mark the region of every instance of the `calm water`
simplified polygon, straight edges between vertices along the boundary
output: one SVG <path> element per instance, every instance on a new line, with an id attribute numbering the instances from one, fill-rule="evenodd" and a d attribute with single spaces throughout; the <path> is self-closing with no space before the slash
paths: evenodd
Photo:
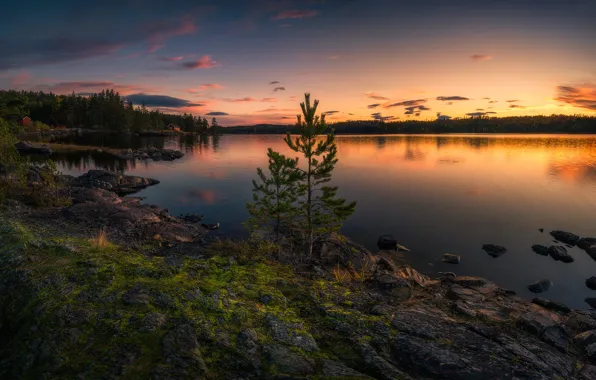
<path id="1" fill-rule="evenodd" d="M 551 239 L 547 232 L 553 229 L 562 229 L 584 236 L 596 236 L 596 136 L 501 136 L 444 135 L 440 136 L 338 136 L 339 162 L 333 179 L 345 198 L 358 201 L 356 213 L 346 222 L 343 233 L 374 250 L 379 234 L 391 233 L 413 251 L 405 255 L 414 267 L 431 275 L 439 271 L 454 271 L 458 274 L 487 277 L 524 296 L 531 297 L 526 285 L 544 278 L 552 280 L 555 286 L 542 297 L 563 301 L 571 306 L 585 308 L 583 298 L 596 295 L 584 286 L 585 279 L 596 274 L 596 263 L 585 252 L 575 248 L 569 251 L 576 261 L 568 265 L 536 254 L 529 248 L 534 244 L 550 245 Z M 78 174 L 96 166 L 159 179 L 162 184 L 146 189 L 137 195 L 147 197 L 146 201 L 169 209 L 172 214 L 192 212 L 206 215 L 209 222 L 221 222 L 221 234 L 246 235 L 241 223 L 247 216 L 244 205 L 251 197 L 251 181 L 255 176 L 255 167 L 266 167 L 266 151 L 268 147 L 288 153 L 281 136 L 238 135 L 199 139 L 195 137 L 135 140 L 134 145 L 155 145 L 180 149 L 188 153 L 183 159 L 172 162 L 116 162 L 106 158 L 74 155 L 56 157 L 62 172 Z M 484 243 L 503 245 L 510 251 L 495 260 L 480 249 Z M 462 260 L 459 265 L 442 264 L 439 257 L 446 252 L 461 254 Z M 105 145 L 116 144 L 106 140 Z"/>

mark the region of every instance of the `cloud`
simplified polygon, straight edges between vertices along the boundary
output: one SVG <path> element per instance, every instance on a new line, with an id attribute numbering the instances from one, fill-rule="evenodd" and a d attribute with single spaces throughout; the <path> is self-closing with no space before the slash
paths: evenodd
<path id="1" fill-rule="evenodd" d="M 229 114 L 225 112 L 213 111 L 215 112 L 211 112 L 204 114 L 207 116 L 228 116 Z"/>
<path id="2" fill-rule="evenodd" d="M 478 117 L 485 116 L 486 114 L 486 112 L 474 112 L 470 113 L 466 113 L 467 116 L 474 117 Z"/>
<path id="3" fill-rule="evenodd" d="M 205 105 L 187 100 L 173 97 L 165 95 L 150 95 L 142 93 L 128 95 L 125 97 L 136 105 L 139 105 L 143 104 L 148 107 L 165 107 L 172 108 L 195 107 L 200 107 Z"/>
<path id="4" fill-rule="evenodd" d="M 525 109 L 526 107 L 521 105 L 513 104 L 512 103 L 509 107 L 509 108 L 514 109 Z"/>
<path id="5" fill-rule="evenodd" d="M 185 91 L 192 94 L 197 94 L 201 92 L 201 91 L 210 90 L 216 90 L 224 88 L 223 86 L 215 83 L 206 83 L 208 84 L 203 84 L 196 89 L 190 88 L 186 90 Z"/>
<path id="6" fill-rule="evenodd" d="M 69 82 L 61 82 L 50 85 L 48 84 L 41 84 L 30 88 L 35 91 L 39 91 L 52 92 L 58 94 L 69 94 L 73 92 L 81 94 L 86 93 L 90 94 L 92 93 L 99 92 L 105 89 L 112 89 L 121 94 L 124 95 L 136 92 L 153 92 L 156 90 L 141 86 L 129 84 L 121 84 L 110 81 L 73 81 Z"/>
<path id="7" fill-rule="evenodd" d="M 497 112 L 491 111 L 488 111 L 484 113 L 488 114 L 497 114 Z"/>
<path id="8" fill-rule="evenodd" d="M 270 108 L 255 111 L 255 112 L 260 113 L 268 113 L 273 112 L 277 113 L 284 112 L 295 112 L 298 110 L 292 108 L 282 109 L 274 107 L 268 107 Z"/>
<path id="9" fill-rule="evenodd" d="M 166 46 L 163 44 L 156 44 L 151 46 L 150 46 L 148 50 L 148 53 L 153 53 Z"/>
<path id="10" fill-rule="evenodd" d="M 506 100 L 506 102 L 511 103 L 519 102 L 519 100 Z"/>
<path id="11" fill-rule="evenodd" d="M 367 92 L 366 95 L 368 98 L 376 100 L 389 100 L 389 98 L 385 97 L 375 93 L 371 92 Z"/>
<path id="12" fill-rule="evenodd" d="M 380 113 L 378 112 L 376 113 L 372 113 L 371 115 L 373 119 L 381 121 L 386 121 L 398 119 L 394 116 L 384 116 Z"/>
<path id="13" fill-rule="evenodd" d="M 451 102 L 448 102 L 447 105 L 452 105 L 455 103 Z"/>
<path id="14" fill-rule="evenodd" d="M 330 60 L 337 60 L 341 57 L 338 55 L 330 55 L 332 56 L 328 56 L 327 59 Z"/>
<path id="15" fill-rule="evenodd" d="M 557 86 L 557 96 L 554 100 L 576 107 L 592 110 L 596 110 L 596 85 L 589 83 L 583 85 L 574 87 L 568 86 Z"/>
<path id="16" fill-rule="evenodd" d="M 486 111 L 484 109 L 478 108 L 477 107 L 476 111 Z"/>
<path id="17" fill-rule="evenodd" d="M 469 98 L 460 96 L 440 96 L 436 98 L 436 100 L 441 101 L 465 101 L 470 100 Z"/>
<path id="18" fill-rule="evenodd" d="M 492 98 L 487 97 L 483 97 L 482 100 L 489 100 Z"/>
<path id="19" fill-rule="evenodd" d="M 286 116 L 282 116 L 284 117 L 281 117 L 281 119 L 295 119 L 295 117 Z"/>
<path id="20" fill-rule="evenodd" d="M 385 108 L 389 108 L 403 106 L 405 107 L 418 106 L 422 104 L 427 102 L 427 99 L 418 99 L 414 100 L 408 100 L 395 103 L 384 106 Z"/>
<path id="21" fill-rule="evenodd" d="M 277 98 L 273 98 L 269 97 L 270 98 L 262 98 L 261 101 L 264 102 L 277 102 Z"/>
<path id="22" fill-rule="evenodd" d="M 277 87 L 275 88 L 274 88 L 273 92 L 281 91 L 285 91 L 287 89 L 284 87 Z"/>
<path id="23" fill-rule="evenodd" d="M 26 84 L 29 80 L 33 78 L 33 77 L 29 72 L 25 71 L 21 71 L 18 73 L 12 78 L 11 79 L 10 83 L 12 88 L 20 87 Z"/>
<path id="24" fill-rule="evenodd" d="M 183 60 L 182 59 L 185 57 L 181 56 L 175 56 L 173 57 L 161 57 L 160 60 L 163 61 L 170 62 Z"/>
<path id="25" fill-rule="evenodd" d="M 211 56 L 207 55 L 205 55 L 198 59 L 199 60 L 185 62 L 181 64 L 181 67 L 185 69 L 205 69 L 212 68 L 220 66 L 217 62 L 213 60 Z"/>
<path id="26" fill-rule="evenodd" d="M 495 100 L 491 100 L 490 102 L 489 100 L 489 104 L 497 103 L 499 101 Z"/>
<path id="27" fill-rule="evenodd" d="M 258 99 L 251 97 L 247 97 L 243 98 L 232 99 L 228 98 L 223 98 L 222 100 L 226 102 L 239 103 L 250 102 L 254 102 L 258 101 Z"/>
<path id="28" fill-rule="evenodd" d="M 332 111 L 328 111 L 322 113 L 325 115 L 333 115 L 340 112 L 341 111 L 333 110 Z"/>
<path id="29" fill-rule="evenodd" d="M 491 55 L 481 54 L 473 54 L 475 55 L 471 55 L 470 58 L 475 61 L 484 61 L 491 60 L 493 57 Z"/>
<path id="30" fill-rule="evenodd" d="M 313 10 L 289 10 L 280 12 L 273 17 L 272 16 L 272 20 L 296 19 L 310 18 L 317 16 L 320 12 Z"/>
<path id="31" fill-rule="evenodd" d="M 271 85 L 280 84 L 280 82 L 278 81 L 273 81 L 268 84 Z"/>
<path id="32" fill-rule="evenodd" d="M 369 109 L 374 109 L 380 106 L 380 104 L 378 103 L 374 103 L 376 104 L 371 104 L 366 107 Z"/>

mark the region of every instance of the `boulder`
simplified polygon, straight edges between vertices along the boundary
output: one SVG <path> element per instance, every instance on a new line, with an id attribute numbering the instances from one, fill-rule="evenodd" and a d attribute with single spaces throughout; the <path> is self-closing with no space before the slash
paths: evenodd
<path id="1" fill-rule="evenodd" d="M 315 372 L 313 360 L 292 351 L 288 348 L 278 344 L 271 344 L 263 347 L 263 352 L 266 363 L 277 371 L 282 374 L 289 375 L 304 376 L 313 374 Z"/>
<path id="2" fill-rule="evenodd" d="M 593 276 L 589 278 L 585 281 L 587 287 L 591 289 L 592 290 L 596 290 L 596 277 L 594 276 Z"/>
<path id="3" fill-rule="evenodd" d="M 166 362 L 185 368 L 192 368 L 203 374 L 207 372 L 207 368 L 200 354 L 200 347 L 196 333 L 195 328 L 189 324 L 181 324 L 165 334 L 162 344 L 162 354 Z"/>
<path id="4" fill-rule="evenodd" d="M 105 170 L 89 170 L 88 172 L 76 178 L 73 182 L 73 186 L 92 188 L 98 188 L 115 192 L 119 194 L 128 194 L 133 193 L 150 186 L 159 184 L 158 180 L 136 176 L 132 176 L 115 173 Z"/>
<path id="5" fill-rule="evenodd" d="M 571 309 L 565 305 L 561 303 L 553 301 L 540 298 L 532 298 L 532 303 L 536 304 L 546 309 L 560 312 L 564 313 L 568 313 L 572 310 Z"/>
<path id="6" fill-rule="evenodd" d="M 590 257 L 594 260 L 596 260 L 596 246 L 589 247 L 586 251 Z"/>
<path id="7" fill-rule="evenodd" d="M 15 147 L 19 153 L 32 154 L 36 154 L 51 155 L 52 151 L 49 147 L 45 146 L 40 146 L 32 145 L 31 143 L 23 141 L 21 141 L 14 144 Z"/>
<path id="8" fill-rule="evenodd" d="M 580 239 L 580 237 L 574 234 L 568 232 L 557 230 L 549 232 L 551 233 L 549 234 L 558 241 L 574 246 L 575 246 Z"/>
<path id="9" fill-rule="evenodd" d="M 343 236 L 333 234 L 322 243 L 320 250 L 320 257 L 322 264 L 328 267 L 332 266 L 334 267 L 338 264 L 345 267 L 350 267 L 360 274 L 365 275 L 371 275 L 377 270 L 377 258 L 364 247 Z"/>
<path id="10" fill-rule="evenodd" d="M 444 253 L 442 258 L 442 262 L 452 264 L 459 264 L 460 262 L 460 256 L 455 254 L 448 253 Z"/>
<path id="11" fill-rule="evenodd" d="M 580 347 L 584 348 L 588 346 L 589 345 L 596 343 L 596 330 L 591 330 L 578 334 L 574 337 L 574 342 Z"/>
<path id="12" fill-rule="evenodd" d="M 596 246 L 596 238 L 586 237 L 584 238 L 582 238 L 577 241 L 577 246 L 582 249 L 585 250 L 586 250 L 593 246 Z"/>
<path id="13" fill-rule="evenodd" d="M 596 309 L 596 298 L 592 297 L 588 297 L 587 299 L 586 297 L 584 301 L 591 307 L 591 308 Z"/>
<path id="14" fill-rule="evenodd" d="M 458 276 L 453 279 L 454 283 L 464 287 L 483 287 L 488 285 L 492 283 L 486 279 L 478 277 L 466 276 Z"/>
<path id="15" fill-rule="evenodd" d="M 541 245 L 533 245 L 532 248 L 533 251 L 539 255 L 548 256 L 548 247 Z"/>
<path id="16" fill-rule="evenodd" d="M 528 288 L 531 292 L 536 293 L 540 293 L 544 292 L 548 290 L 552 287 L 552 282 L 549 280 L 544 279 L 529 285 Z"/>
<path id="17" fill-rule="evenodd" d="M 499 257 L 508 251 L 507 250 L 506 248 L 501 246 L 490 244 L 483 244 L 482 249 L 486 251 L 489 255 L 495 258 Z"/>
<path id="18" fill-rule="evenodd" d="M 575 261 L 574 260 L 567 252 L 566 248 L 562 246 L 553 246 L 555 245 L 548 247 L 548 252 L 549 254 L 554 260 L 559 261 L 566 263 L 570 263 Z"/>
<path id="19" fill-rule="evenodd" d="M 377 245 L 380 250 L 397 250 L 397 246 L 398 244 L 396 239 L 391 235 L 381 235 L 378 239 Z"/>
<path id="20" fill-rule="evenodd" d="M 404 301 L 409 299 L 412 295 L 412 288 L 409 282 L 403 278 L 394 274 L 388 273 L 384 273 L 382 274 L 376 275 L 373 281 L 380 290 L 387 294 L 391 296 L 398 301 Z"/>
<path id="21" fill-rule="evenodd" d="M 352 379 L 356 380 L 359 379 L 374 379 L 370 377 L 354 370 L 344 365 L 343 363 L 335 361 L 324 359 L 322 365 L 322 374 L 325 378 Z"/>

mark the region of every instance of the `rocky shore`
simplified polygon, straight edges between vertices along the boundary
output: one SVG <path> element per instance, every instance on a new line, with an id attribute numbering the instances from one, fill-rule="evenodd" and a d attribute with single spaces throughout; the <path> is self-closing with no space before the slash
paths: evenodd
<path id="1" fill-rule="evenodd" d="M 72 204 L 67 207 L 35 210 L 13 201 L 6 203 L 0 215 L 0 378 L 81 379 L 403 379 L 596 379 L 596 312 L 575 310 L 540 297 L 528 302 L 487 279 L 446 274 L 431 279 L 402 262 L 399 251 L 407 250 L 388 235 L 379 240 L 380 249 L 374 253 L 342 236 L 332 236 L 317 247 L 317 259 L 310 265 L 289 265 L 292 255 L 263 240 L 227 242 L 210 238 L 199 217 L 176 218 L 160 207 L 141 204 L 141 198 L 118 196 L 119 190 L 151 184 L 151 180 L 96 170 L 69 181 Z M 494 246 L 486 248 L 489 254 L 503 252 Z M 105 233 L 105 241 L 98 239 L 99 232 Z"/>

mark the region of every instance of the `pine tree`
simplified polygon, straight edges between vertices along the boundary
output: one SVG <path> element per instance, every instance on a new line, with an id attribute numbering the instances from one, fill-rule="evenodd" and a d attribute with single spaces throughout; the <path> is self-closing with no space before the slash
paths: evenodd
<path id="1" fill-rule="evenodd" d="M 315 100 L 312 106 L 310 100 L 310 94 L 306 93 L 305 102 L 301 103 L 302 115 L 297 115 L 297 126 L 300 136 L 293 140 L 289 132 L 284 140 L 292 150 L 303 154 L 307 162 L 306 169 L 295 169 L 301 173 L 299 189 L 304 195 L 298 203 L 298 208 L 301 218 L 298 219 L 302 229 L 306 234 L 308 256 L 311 258 L 316 237 L 339 230 L 343 221 L 354 212 L 356 203 L 354 202 L 347 203 L 345 199 L 337 197 L 338 188 L 326 185 L 331 179 L 332 172 L 337 162 L 337 149 L 333 130 L 327 132 L 324 113 L 319 117 L 316 113 L 319 101 Z M 326 134 L 325 138 L 318 140 L 317 136 Z"/>
<path id="2" fill-rule="evenodd" d="M 253 197 L 254 203 L 247 203 L 247 208 L 251 216 L 248 222 L 248 226 L 253 229 L 269 226 L 272 228 L 275 234 L 275 240 L 278 241 L 282 228 L 290 226 L 293 217 L 296 213 L 295 203 L 299 194 L 297 187 L 296 187 L 302 175 L 297 169 L 298 160 L 287 157 L 269 148 L 267 155 L 269 159 L 268 161 L 269 177 L 267 177 L 261 168 L 256 169 L 260 180 L 259 182 L 253 180 Z"/>

